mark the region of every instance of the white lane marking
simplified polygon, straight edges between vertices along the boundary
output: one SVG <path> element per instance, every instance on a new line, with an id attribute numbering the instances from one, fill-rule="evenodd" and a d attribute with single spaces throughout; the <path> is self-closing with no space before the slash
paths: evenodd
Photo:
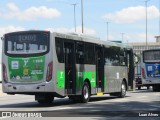
<path id="1" fill-rule="evenodd" d="M 72 107 L 65 107 L 61 108 L 57 108 L 49 109 L 50 110 L 55 110 L 53 111 L 60 110 L 71 109 L 75 109 Z M 76 108 L 77 110 L 77 107 Z"/>
<path id="2" fill-rule="evenodd" d="M 114 99 L 113 101 L 118 102 L 130 101 L 128 100 L 130 99 L 123 98 L 121 99 Z M 112 101 L 111 101 L 111 102 L 112 102 Z"/>
<path id="3" fill-rule="evenodd" d="M 106 100 L 98 101 L 94 102 L 90 102 L 87 104 L 96 104 L 100 103 L 109 104 L 112 102 L 120 102 L 129 101 L 129 99 L 125 98 L 121 98 L 123 99 L 118 99 L 108 100 L 106 103 Z"/>
<path id="4" fill-rule="evenodd" d="M 139 97 L 135 97 L 139 99 L 140 98 L 146 98 L 148 96 L 137 96 Z"/>
<path id="5" fill-rule="evenodd" d="M 160 96 L 160 93 L 155 93 L 157 94 L 152 94 L 155 96 Z"/>

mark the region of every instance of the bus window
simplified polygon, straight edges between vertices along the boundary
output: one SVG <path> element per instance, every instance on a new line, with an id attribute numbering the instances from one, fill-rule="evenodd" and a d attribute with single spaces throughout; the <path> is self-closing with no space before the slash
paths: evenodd
<path id="1" fill-rule="evenodd" d="M 109 65 L 118 66 L 120 61 L 119 60 L 119 47 L 112 47 L 108 48 L 105 48 L 105 64 Z"/>
<path id="2" fill-rule="evenodd" d="M 76 46 L 76 63 L 79 64 L 84 64 L 84 44 L 82 43 L 77 43 Z"/>
<path id="3" fill-rule="evenodd" d="M 34 33 L 25 33 L 21 34 L 23 33 L 15 34 L 7 34 L 5 38 L 5 53 L 8 55 L 14 56 L 15 55 L 19 56 L 30 55 L 44 54 L 48 52 L 49 50 L 49 33 L 39 33 L 41 32 L 37 33 L 36 32 Z M 40 46 L 41 45 L 45 46 L 40 50 L 38 46 Z"/>
<path id="4" fill-rule="evenodd" d="M 95 57 L 94 52 L 94 45 L 90 43 L 86 43 L 85 46 L 85 63 L 88 64 L 94 64 L 94 55 Z"/>
<path id="5" fill-rule="evenodd" d="M 125 58 L 125 54 L 124 49 L 120 49 L 120 55 L 119 53 L 120 60 L 120 64 L 121 66 L 125 66 L 126 65 Z"/>
<path id="6" fill-rule="evenodd" d="M 61 38 L 57 38 L 55 39 L 56 45 L 56 51 L 58 60 L 60 63 L 64 63 L 64 59 L 63 55 L 64 57 L 63 50 L 63 40 Z"/>

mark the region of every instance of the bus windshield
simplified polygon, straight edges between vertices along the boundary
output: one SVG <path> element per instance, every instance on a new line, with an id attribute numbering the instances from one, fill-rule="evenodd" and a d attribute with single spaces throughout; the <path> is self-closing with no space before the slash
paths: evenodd
<path id="1" fill-rule="evenodd" d="M 152 51 L 144 51 L 143 54 L 143 58 L 144 62 L 160 62 L 160 50 L 154 50 Z"/>
<path id="2" fill-rule="evenodd" d="M 42 53 L 47 52 L 48 48 L 49 44 L 48 46 L 49 38 L 49 33 L 45 32 L 31 32 L 27 33 L 23 32 L 18 32 L 20 33 L 15 33 L 7 34 L 5 37 L 5 52 L 8 54 L 31 54 Z"/>

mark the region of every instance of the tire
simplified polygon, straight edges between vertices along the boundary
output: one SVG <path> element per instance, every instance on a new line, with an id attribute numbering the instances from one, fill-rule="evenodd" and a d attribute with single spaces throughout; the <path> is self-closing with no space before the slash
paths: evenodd
<path id="1" fill-rule="evenodd" d="M 126 89 L 127 91 L 126 87 L 126 84 L 123 80 L 121 87 L 121 91 L 122 92 L 118 93 L 118 97 L 120 98 L 124 98 L 126 95 Z"/>
<path id="2" fill-rule="evenodd" d="M 147 90 L 151 89 L 150 88 L 150 86 L 147 86 Z"/>
<path id="3" fill-rule="evenodd" d="M 82 94 L 80 102 L 85 103 L 87 103 L 89 101 L 90 97 L 90 88 L 87 82 L 84 82 L 84 84 L 82 88 Z"/>

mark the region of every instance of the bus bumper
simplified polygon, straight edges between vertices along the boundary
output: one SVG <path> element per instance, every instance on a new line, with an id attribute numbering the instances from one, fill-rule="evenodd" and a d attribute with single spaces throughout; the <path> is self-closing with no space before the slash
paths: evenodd
<path id="1" fill-rule="evenodd" d="M 3 84 L 2 88 L 4 93 L 19 94 L 32 93 L 47 92 L 55 92 L 54 84 L 53 83 L 49 83 L 45 82 L 44 83 L 40 83 L 32 84 L 34 83 L 30 84 L 19 84 L 7 83 Z"/>
<path id="2" fill-rule="evenodd" d="M 144 79 L 146 80 L 142 79 L 142 85 L 150 85 L 151 86 L 156 84 L 160 84 L 160 79 Z"/>

